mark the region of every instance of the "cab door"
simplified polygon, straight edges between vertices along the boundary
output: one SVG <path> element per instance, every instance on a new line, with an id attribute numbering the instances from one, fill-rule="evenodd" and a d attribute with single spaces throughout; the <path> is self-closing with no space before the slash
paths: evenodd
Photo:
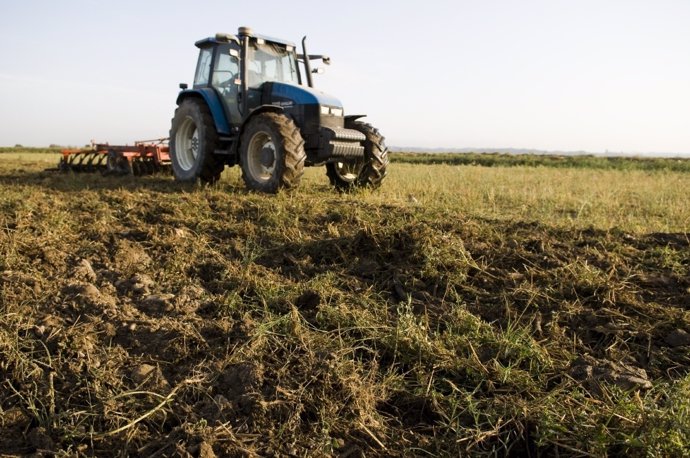
<path id="1" fill-rule="evenodd" d="M 222 44 L 217 47 L 212 78 L 211 85 L 220 95 L 224 105 L 226 114 L 232 127 L 237 127 L 241 125 L 242 119 L 239 104 L 239 96 L 241 89 L 241 78 L 239 57 L 240 49 L 236 43 Z"/>

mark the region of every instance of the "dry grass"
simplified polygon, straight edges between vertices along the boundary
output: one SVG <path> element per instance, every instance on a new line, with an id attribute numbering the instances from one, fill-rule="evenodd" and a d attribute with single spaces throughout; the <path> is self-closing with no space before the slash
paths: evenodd
<path id="1" fill-rule="evenodd" d="M 310 170 L 299 192 L 271 197 L 245 193 L 236 170 L 229 170 L 216 188 L 177 185 L 169 177 L 113 178 L 42 173 L 42 156 L 0 159 L 0 373 L 4 381 L 0 397 L 0 454 L 25 454 L 40 451 L 69 455 L 341 455 L 345 456 L 436 455 L 682 455 L 690 452 L 689 362 L 690 302 L 687 173 L 675 172 L 395 164 L 382 190 L 340 196 L 327 187 L 323 169 Z"/>

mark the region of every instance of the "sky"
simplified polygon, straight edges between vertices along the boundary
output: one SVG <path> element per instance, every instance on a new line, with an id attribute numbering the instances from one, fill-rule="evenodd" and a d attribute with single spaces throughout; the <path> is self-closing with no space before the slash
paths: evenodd
<path id="1" fill-rule="evenodd" d="M 168 136 L 179 82 L 191 83 L 198 53 L 194 41 L 221 32 L 236 33 L 238 26 L 250 26 L 258 33 L 299 42 L 306 34 L 309 52 L 328 54 L 333 63 L 315 78 L 315 86 L 341 100 L 347 114 L 368 114 L 368 120 L 382 131 L 389 146 L 428 148 L 520 148 L 560 151 L 690 154 L 690 0 L 489 0 L 363 1 L 335 2 L 303 0 L 287 1 L 179 0 L 21 0 L 0 0 L 0 146 L 86 145 L 91 139 L 114 144 Z"/>

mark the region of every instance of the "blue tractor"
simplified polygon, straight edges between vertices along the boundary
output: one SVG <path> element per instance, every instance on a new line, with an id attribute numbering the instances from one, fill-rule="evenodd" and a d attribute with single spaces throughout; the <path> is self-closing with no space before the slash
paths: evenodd
<path id="1" fill-rule="evenodd" d="M 269 193 L 298 186 L 306 166 L 326 166 L 328 179 L 337 190 L 346 191 L 362 187 L 377 188 L 385 178 L 389 159 L 383 136 L 372 126 L 359 120 L 363 115 L 346 116 L 339 100 L 313 88 L 311 60 L 321 60 L 328 65 L 328 56 L 308 55 L 304 38 L 300 55 L 293 43 L 256 34 L 250 28 L 240 27 L 237 35 L 221 34 L 195 42 L 200 50 L 193 87 L 181 84 L 170 132 L 170 155 L 175 179 L 182 181 L 202 181 L 212 183 L 218 180 L 225 166 L 240 165 L 244 182 L 249 189 Z"/>

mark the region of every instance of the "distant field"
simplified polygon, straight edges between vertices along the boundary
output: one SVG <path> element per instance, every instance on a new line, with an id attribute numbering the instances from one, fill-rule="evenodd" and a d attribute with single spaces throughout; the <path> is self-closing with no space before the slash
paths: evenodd
<path id="1" fill-rule="evenodd" d="M 475 165 L 489 167 L 508 167 L 517 166 L 540 167 L 596 169 L 611 170 L 669 171 L 690 172 L 690 158 L 615 157 L 608 157 L 588 155 L 566 155 L 560 156 L 550 155 L 484 153 L 442 153 L 436 154 L 400 152 L 393 154 L 393 161 L 398 162 L 420 164 Z"/>
<path id="2" fill-rule="evenodd" d="M 0 453 L 20 455 L 45 450 L 66 455 L 105 456 L 135 455 L 252 456 L 276 455 L 411 456 L 505 455 L 524 456 L 688 456 L 690 440 L 690 169 L 687 160 L 530 157 L 462 154 L 432 155 L 395 153 L 388 177 L 380 190 L 340 195 L 329 188 L 323 168 L 309 169 L 298 191 L 269 196 L 245 192 L 237 168 L 226 171 L 220 183 L 211 187 L 181 185 L 168 176 L 122 178 L 42 172 L 60 157 L 55 151 L 0 150 Z"/>

